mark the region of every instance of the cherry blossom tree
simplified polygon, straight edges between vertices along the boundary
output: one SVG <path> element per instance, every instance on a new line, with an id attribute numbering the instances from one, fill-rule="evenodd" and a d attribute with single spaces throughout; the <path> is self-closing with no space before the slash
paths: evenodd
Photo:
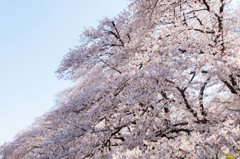
<path id="1" fill-rule="evenodd" d="M 73 80 L 76 85 L 59 93 L 56 104 L 56 108 L 38 119 L 32 127 L 16 136 L 13 142 L 3 145 L 0 150 L 3 158 L 19 158 L 23 159 L 36 158 L 52 159 L 57 158 L 65 159 L 84 158 L 212 158 L 221 156 L 219 152 L 230 153 L 234 156 L 238 156 L 237 151 L 240 147 L 240 63 L 238 59 L 240 55 L 239 48 L 240 41 L 238 12 L 231 9 L 231 0 L 131 0 L 130 7 L 113 19 L 106 18 L 100 21 L 98 28 L 88 28 L 81 35 L 81 44 L 66 55 L 57 71 L 60 78 Z"/>

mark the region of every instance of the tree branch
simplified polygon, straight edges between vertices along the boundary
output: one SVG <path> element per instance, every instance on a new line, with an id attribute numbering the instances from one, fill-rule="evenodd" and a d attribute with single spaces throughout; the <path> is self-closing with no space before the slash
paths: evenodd
<path id="1" fill-rule="evenodd" d="M 203 0 L 203 2 L 206 7 L 207 11 L 210 11 L 210 7 L 206 1 L 207 0 Z"/>
<path id="2" fill-rule="evenodd" d="M 211 77 L 209 77 L 203 85 L 200 90 L 200 92 L 199 96 L 200 94 L 199 98 L 201 110 L 201 113 L 205 118 L 207 114 L 206 113 L 204 109 L 203 100 L 204 91 L 206 87 L 206 86 L 208 83 Z"/>
<path id="3" fill-rule="evenodd" d="M 198 120 L 198 117 L 197 112 L 194 111 L 188 102 L 188 100 L 186 98 L 185 92 L 186 88 L 182 89 L 181 90 L 178 86 L 177 89 L 180 93 L 181 94 L 185 104 L 186 108 L 192 113 L 194 117 Z"/>
<path id="4" fill-rule="evenodd" d="M 120 74 L 122 74 L 122 72 L 114 67 L 113 67 L 100 58 L 98 56 L 98 59 L 110 68 L 116 71 Z"/>
<path id="5" fill-rule="evenodd" d="M 229 89 L 231 92 L 231 93 L 236 94 L 237 94 L 237 92 L 233 87 L 233 86 L 226 81 L 225 80 L 221 80 Z"/>

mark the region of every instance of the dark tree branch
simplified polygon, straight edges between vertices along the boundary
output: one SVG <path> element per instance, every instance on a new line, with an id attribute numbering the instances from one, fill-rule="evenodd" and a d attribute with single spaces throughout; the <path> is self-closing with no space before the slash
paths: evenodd
<path id="1" fill-rule="evenodd" d="M 123 128 L 127 127 L 131 124 L 136 124 L 136 121 L 135 120 L 126 124 L 120 125 L 122 126 L 115 127 L 112 131 L 110 135 L 107 139 L 102 142 L 102 148 L 107 147 L 109 151 L 111 151 L 111 147 L 113 146 L 117 146 L 116 145 L 112 145 L 111 142 L 111 138 L 116 139 L 118 139 L 122 141 L 125 141 L 125 138 L 121 136 L 116 136 Z"/>
<path id="2" fill-rule="evenodd" d="M 236 94 L 237 94 L 237 92 L 232 85 L 227 82 L 228 81 L 222 80 L 221 80 L 229 89 L 231 92 L 231 93 Z"/>
<path id="3" fill-rule="evenodd" d="M 197 31 L 203 33 L 211 34 L 215 34 L 215 31 L 206 31 L 199 29 L 189 29 L 187 30 L 192 30 Z"/>
<path id="4" fill-rule="evenodd" d="M 240 111 L 240 109 L 237 109 L 225 108 L 231 111 Z"/>
<path id="5" fill-rule="evenodd" d="M 184 101 L 186 107 L 189 111 L 190 112 L 191 112 L 196 119 L 199 120 L 198 117 L 197 112 L 194 111 L 188 102 L 188 100 L 186 98 L 185 92 L 186 88 L 182 89 L 181 90 L 178 86 L 177 89 L 180 93 Z"/>
<path id="6" fill-rule="evenodd" d="M 125 81 L 124 83 L 119 86 L 116 90 L 118 90 L 114 95 L 114 97 L 118 96 L 123 90 L 127 85 Z"/>
<path id="7" fill-rule="evenodd" d="M 189 84 L 192 82 L 195 77 L 196 73 L 195 71 L 194 71 L 189 74 L 193 74 L 191 80 L 190 78 Z"/>
<path id="8" fill-rule="evenodd" d="M 203 25 L 202 21 L 197 17 L 196 18 L 200 25 Z"/>
<path id="9" fill-rule="evenodd" d="M 207 11 L 210 11 L 210 7 L 206 1 L 207 0 L 203 0 L 203 3 L 206 7 Z"/>
<path id="10" fill-rule="evenodd" d="M 203 101 L 204 91 L 206 87 L 206 86 L 208 83 L 210 79 L 210 76 L 203 85 L 200 90 L 200 94 L 198 95 L 200 95 L 199 100 L 201 109 L 201 113 L 204 117 L 204 119 L 207 115 L 207 114 L 204 109 Z"/>
<path id="11" fill-rule="evenodd" d="M 237 83 L 233 76 L 233 74 L 232 74 L 230 75 L 229 75 L 231 83 L 233 87 L 238 85 L 237 84 Z"/>
<path id="12" fill-rule="evenodd" d="M 122 74 L 122 72 L 114 67 L 113 67 L 107 63 L 103 60 L 99 58 L 98 59 L 110 68 L 116 71 L 120 74 Z"/>
<path id="13" fill-rule="evenodd" d="M 178 49 L 181 53 L 185 53 L 186 51 L 186 49 Z"/>
<path id="14" fill-rule="evenodd" d="M 115 30 L 117 35 L 114 37 L 118 37 L 116 38 L 122 43 L 120 44 L 124 45 L 124 42 L 122 40 L 120 36 L 120 34 L 117 28 L 116 27 L 116 26 L 113 20 L 112 23 L 112 24 Z"/>
<path id="15" fill-rule="evenodd" d="M 221 36 L 220 42 L 221 48 L 222 46 L 221 51 L 221 53 L 223 56 L 226 48 L 225 47 L 224 40 L 223 25 L 223 14 L 222 14 L 224 10 L 225 2 L 224 4 L 223 0 L 221 0 L 221 6 L 219 8 L 219 14 L 215 13 L 214 15 L 217 17 L 218 25 L 218 33 L 219 33 L 216 37 L 214 41 L 216 44 L 220 41 L 218 40 Z"/>
<path id="16" fill-rule="evenodd" d="M 179 134 L 180 132 L 184 132 L 188 134 L 189 136 L 190 134 L 193 130 L 182 128 L 177 129 L 179 128 L 174 128 L 176 129 L 171 129 L 171 130 L 166 132 L 160 131 L 156 133 L 156 137 L 161 137 L 161 138 L 165 137 L 169 139 L 173 139 L 177 136 L 167 136 L 170 134 L 174 133 Z"/>
<path id="17" fill-rule="evenodd" d="M 203 24 L 201 20 L 195 15 L 195 14 L 194 12 L 194 16 L 189 18 L 190 19 L 197 19 L 197 20 L 202 27 L 203 25 Z"/>
<path id="18" fill-rule="evenodd" d="M 122 44 L 110 44 L 110 46 L 114 47 L 115 46 L 125 46 Z"/>
<path id="19" fill-rule="evenodd" d="M 188 122 L 185 122 L 181 123 L 173 124 L 174 127 L 180 126 L 184 126 L 190 124 Z"/>
<path id="20" fill-rule="evenodd" d="M 207 9 L 206 8 L 202 8 L 202 9 L 193 10 L 185 14 L 189 14 L 201 11 L 206 11 Z"/>
<path id="21" fill-rule="evenodd" d="M 121 36 L 119 36 L 115 33 L 112 31 L 108 31 L 108 33 L 113 35 L 116 39 L 120 41 L 122 47 L 123 45 L 124 47 L 124 44 L 120 37 Z"/>
<path id="22" fill-rule="evenodd" d="M 172 102 L 174 102 L 174 100 L 169 99 L 167 96 L 166 92 L 162 91 L 160 93 L 165 100 Z M 168 109 L 165 105 L 164 108 L 164 112 L 167 113 L 170 111 L 169 108 Z M 165 102 L 165 104 L 166 104 L 166 103 Z"/>
<path id="23" fill-rule="evenodd" d="M 127 32 L 127 36 L 129 40 L 128 39 L 128 43 L 130 43 L 131 39 L 129 32 L 128 34 Z"/>

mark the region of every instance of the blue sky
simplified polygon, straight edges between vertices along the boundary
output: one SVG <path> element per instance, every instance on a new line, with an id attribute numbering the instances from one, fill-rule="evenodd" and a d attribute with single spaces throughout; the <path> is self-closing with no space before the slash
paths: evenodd
<path id="1" fill-rule="evenodd" d="M 112 17 L 118 13 L 127 6 L 127 0 L 20 0 L 0 0 L 0 128 L 0 145 L 9 140 L 21 130 L 30 126 L 34 119 L 50 109 L 54 106 L 54 100 L 55 94 L 71 85 L 71 81 L 57 80 L 55 71 L 59 65 L 64 55 L 68 52 L 69 48 L 72 48 L 78 44 L 80 34 L 84 27 L 92 26 L 96 26 L 101 19 L 105 16 Z"/>

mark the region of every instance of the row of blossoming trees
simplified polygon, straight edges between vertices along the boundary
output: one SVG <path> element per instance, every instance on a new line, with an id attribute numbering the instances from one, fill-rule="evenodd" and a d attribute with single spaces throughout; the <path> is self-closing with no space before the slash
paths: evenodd
<path id="1" fill-rule="evenodd" d="M 97 28 L 86 29 L 81 35 L 81 42 L 79 46 L 72 50 L 66 55 L 57 71 L 60 78 L 65 78 L 74 81 L 74 86 L 63 91 L 58 95 L 57 108 L 47 113 L 38 119 L 32 127 L 18 134 L 12 142 L 1 146 L 1 155 L 6 159 L 64 159 L 87 158 L 195 158 L 210 158 L 217 157 L 220 151 L 237 156 L 236 152 L 240 147 L 240 84 L 239 23 L 237 13 L 231 9 L 231 2 L 226 0 L 131 0 L 130 7 L 113 19 L 104 18 Z"/>

